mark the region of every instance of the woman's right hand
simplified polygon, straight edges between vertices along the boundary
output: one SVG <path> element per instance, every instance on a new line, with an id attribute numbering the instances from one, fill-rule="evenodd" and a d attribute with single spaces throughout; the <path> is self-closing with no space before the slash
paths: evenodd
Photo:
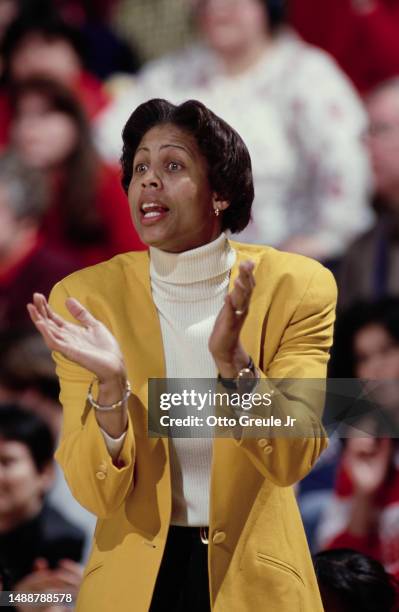
<path id="1" fill-rule="evenodd" d="M 80 324 L 70 323 L 55 313 L 49 305 L 43 294 L 35 293 L 33 297 L 33 302 L 27 305 L 30 316 L 36 327 L 43 337 L 46 344 L 50 349 L 62 353 L 65 357 L 90 371 L 102 382 L 125 377 L 125 366 L 122 354 L 118 343 L 106 326 L 97 320 L 75 298 L 67 298 L 66 306 L 70 313 Z"/>

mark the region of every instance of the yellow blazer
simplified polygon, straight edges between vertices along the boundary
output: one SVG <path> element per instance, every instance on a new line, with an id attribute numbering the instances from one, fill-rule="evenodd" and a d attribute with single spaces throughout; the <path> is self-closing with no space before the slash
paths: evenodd
<path id="1" fill-rule="evenodd" d="M 56 455 L 73 494 L 82 505 L 98 517 L 91 554 L 85 570 L 76 608 L 79 612 L 147 612 L 164 550 L 171 514 L 171 493 L 168 439 L 147 437 L 147 379 L 166 376 L 159 317 L 151 295 L 148 252 L 131 252 L 73 274 L 54 287 L 49 301 L 56 312 L 72 321 L 64 305 L 67 296 L 74 296 L 111 330 L 121 346 L 134 392 L 129 401 L 129 424 L 120 457 L 124 465 L 116 467 L 111 460 L 93 410 L 85 401 L 92 374 L 55 352 L 64 416 L 62 436 Z M 323 610 L 308 548 L 292 485 L 308 473 L 327 444 L 318 415 L 304 406 L 301 414 L 315 435 L 308 438 L 214 439 L 211 477 L 208 562 L 212 608 L 213 612 L 319 612 Z M 237 261 L 231 273 L 230 290 L 241 261 L 252 259 L 255 263 L 256 286 L 241 337 L 245 348 L 266 377 L 325 378 L 335 312 L 336 286 L 331 273 L 314 260 L 269 248 L 230 242 L 237 253 Z"/>

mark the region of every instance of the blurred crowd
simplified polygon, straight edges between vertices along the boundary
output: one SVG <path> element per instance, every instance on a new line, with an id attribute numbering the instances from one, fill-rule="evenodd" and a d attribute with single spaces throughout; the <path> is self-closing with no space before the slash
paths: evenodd
<path id="1" fill-rule="evenodd" d="M 256 194 L 251 223 L 235 240 L 269 245 L 319 259 L 335 273 L 339 289 L 338 319 L 329 376 L 339 379 L 359 378 L 377 383 L 399 380 L 399 0 L 78 0 L 0 0 L 0 566 L 4 590 L 44 591 L 53 589 L 77 592 L 96 519 L 74 501 L 53 456 L 61 425 L 58 385 L 51 356 L 31 326 L 25 306 L 35 291 L 48 295 L 53 285 L 71 272 L 127 251 L 145 249 L 134 229 L 120 179 L 121 130 L 135 106 L 150 98 L 161 97 L 177 103 L 190 98 L 199 99 L 239 131 L 251 153 Z M 397 609 L 395 592 L 399 571 L 399 433 L 399 388 L 391 384 L 388 401 L 392 434 L 332 435 L 330 445 L 310 475 L 298 487 L 298 497 L 326 610 L 380 612 Z"/>

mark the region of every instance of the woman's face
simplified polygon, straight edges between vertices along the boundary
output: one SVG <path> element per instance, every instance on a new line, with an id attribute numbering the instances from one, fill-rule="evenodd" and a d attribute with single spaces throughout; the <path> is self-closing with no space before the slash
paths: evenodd
<path id="1" fill-rule="evenodd" d="M 21 159 L 30 166 L 41 169 L 50 169 L 64 163 L 73 152 L 78 142 L 78 129 L 73 119 L 68 115 L 57 110 L 51 108 L 45 97 L 35 93 L 28 93 L 20 98 L 12 128 L 12 135 L 13 143 Z"/>
<path id="2" fill-rule="evenodd" d="M 149 245 L 170 252 L 181 252 L 199 247 L 217 238 L 221 231 L 219 218 L 214 213 L 217 203 L 221 209 L 227 207 L 227 203 L 218 201 L 209 184 L 207 163 L 200 151 L 194 137 L 171 124 L 155 126 L 145 134 L 136 152 L 133 163 L 133 173 L 128 192 L 128 196 L 134 223 L 142 241 Z"/>
<path id="3" fill-rule="evenodd" d="M 268 31 L 268 20 L 264 4 L 259 0 L 203 0 L 198 10 L 199 24 L 204 36 L 212 48 L 217 52 L 224 54 L 228 53 L 235 54 L 254 44 L 254 41 L 266 39 Z"/>
<path id="4" fill-rule="evenodd" d="M 38 472 L 28 447 L 21 442 L 4 440 L 0 439 L 0 519 L 10 519 L 17 522 L 32 514 L 40 508 L 42 496 L 51 484 L 52 480 L 51 470 L 44 470 L 42 474 Z"/>

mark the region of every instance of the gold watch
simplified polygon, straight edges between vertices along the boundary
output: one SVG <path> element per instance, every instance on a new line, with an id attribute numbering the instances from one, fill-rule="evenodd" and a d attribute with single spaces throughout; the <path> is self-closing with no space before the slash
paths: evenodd
<path id="1" fill-rule="evenodd" d="M 218 375 L 218 379 L 225 388 L 229 389 L 240 390 L 244 390 L 248 392 L 253 389 L 259 377 L 253 361 L 251 357 L 249 357 L 249 361 L 246 367 L 241 369 L 237 374 L 236 378 L 232 379 L 228 379 L 222 378 L 220 374 Z"/>

